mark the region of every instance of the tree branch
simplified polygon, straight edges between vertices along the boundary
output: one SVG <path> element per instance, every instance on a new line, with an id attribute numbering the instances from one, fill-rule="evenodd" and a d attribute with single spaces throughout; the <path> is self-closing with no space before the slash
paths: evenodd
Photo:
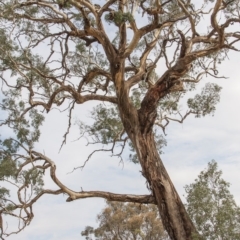
<path id="1" fill-rule="evenodd" d="M 156 204 L 156 202 L 153 196 L 151 195 L 141 195 L 123 194 L 117 194 L 108 192 L 96 191 L 84 191 L 80 192 L 76 192 L 75 195 L 72 196 L 66 199 L 67 202 L 73 201 L 79 199 L 89 198 L 96 197 L 103 198 L 109 201 L 128 202 L 138 203 L 147 204 Z"/>

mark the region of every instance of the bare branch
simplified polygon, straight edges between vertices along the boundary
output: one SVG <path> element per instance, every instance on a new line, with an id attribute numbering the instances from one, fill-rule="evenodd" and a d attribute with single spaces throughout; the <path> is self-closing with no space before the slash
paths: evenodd
<path id="1" fill-rule="evenodd" d="M 68 122 L 68 127 L 66 132 L 63 137 L 64 138 L 60 148 L 59 151 L 60 152 L 62 147 L 63 147 L 64 144 L 66 144 L 67 136 L 69 134 L 71 126 L 72 114 L 73 108 L 74 110 L 75 102 L 73 102 L 71 107 L 69 111 Z"/>
<path id="2" fill-rule="evenodd" d="M 178 0 L 178 2 L 181 8 L 186 15 L 189 19 L 191 26 L 192 34 L 192 38 L 196 36 L 194 35 L 198 35 L 197 31 L 196 33 L 195 25 L 195 21 L 192 17 L 191 13 L 187 10 L 187 4 L 185 4 L 180 0 Z"/>
<path id="3" fill-rule="evenodd" d="M 76 192 L 72 197 L 70 197 L 66 200 L 67 202 L 74 201 L 74 200 L 87 198 L 98 197 L 103 198 L 109 201 L 128 202 L 138 203 L 147 204 L 156 204 L 156 203 L 153 196 L 151 195 L 141 195 L 123 194 L 117 194 L 108 192 L 96 191 L 84 191 L 80 192 Z"/>

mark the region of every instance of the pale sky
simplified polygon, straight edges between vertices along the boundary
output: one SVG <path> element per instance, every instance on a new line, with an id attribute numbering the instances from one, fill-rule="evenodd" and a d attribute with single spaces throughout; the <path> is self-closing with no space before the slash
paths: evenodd
<path id="1" fill-rule="evenodd" d="M 231 192 L 240 206 L 240 189 L 239 185 L 240 161 L 240 101 L 239 56 L 234 53 L 221 65 L 221 73 L 230 78 L 213 80 L 223 87 L 221 94 L 221 100 L 217 107 L 214 117 L 209 116 L 202 118 L 189 117 L 183 124 L 171 123 L 167 129 L 167 145 L 162 156 L 163 161 L 182 199 L 184 192 L 184 186 L 193 182 L 201 170 L 207 167 L 207 163 L 213 159 L 217 161 L 220 168 L 223 172 L 223 178 L 231 183 Z M 119 193 L 148 194 L 144 179 L 140 173 L 140 166 L 132 163 L 126 159 L 123 166 L 117 158 L 112 158 L 105 154 L 97 154 L 89 161 L 83 170 L 77 170 L 71 174 L 68 174 L 73 168 L 82 164 L 93 148 L 86 145 L 86 140 L 71 142 L 79 136 L 77 126 L 73 126 L 66 146 L 58 153 L 68 119 L 55 110 L 48 114 L 42 132 L 42 136 L 37 147 L 37 151 L 43 151 L 57 164 L 57 172 L 60 180 L 70 188 L 77 191 L 82 189 L 86 191 L 93 190 L 99 190 Z M 14 240 L 24 239 L 49 240 L 75 240 L 84 239 L 80 233 L 88 225 L 97 227 L 96 216 L 106 204 L 103 199 L 92 199 L 78 200 L 67 204 L 66 200 L 67 196 L 61 195 L 57 196 L 49 195 L 41 198 L 34 206 L 34 218 L 31 224 L 20 234 L 11 236 L 7 239 Z M 87 103 L 76 108 L 74 117 L 80 117 L 84 119 L 89 115 L 89 110 L 93 103 Z M 54 184 L 47 180 L 47 186 L 54 188 Z M 208 78 L 202 81 L 201 85 L 212 80 Z"/>

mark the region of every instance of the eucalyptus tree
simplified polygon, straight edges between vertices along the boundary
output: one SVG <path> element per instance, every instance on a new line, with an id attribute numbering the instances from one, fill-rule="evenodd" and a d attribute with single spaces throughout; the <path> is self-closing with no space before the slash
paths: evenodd
<path id="1" fill-rule="evenodd" d="M 200 173 L 194 183 L 193 183 L 184 187 L 187 194 L 186 197 L 187 202 L 186 205 L 187 212 L 188 212 L 196 227 L 203 237 L 203 239 L 210 240 L 223 240 L 232 239 L 236 240 L 240 239 L 240 208 L 237 206 L 235 201 L 229 190 L 230 184 L 222 178 L 222 171 L 219 172 L 217 162 L 213 161 L 208 164 L 208 168 Z"/>
<path id="2" fill-rule="evenodd" d="M 163 227 L 156 205 L 150 204 L 123 203 L 119 202 L 111 202 L 107 201 L 105 208 L 97 215 L 97 221 L 99 222 L 99 226 L 95 229 L 90 226 L 86 226 L 84 231 L 80 232 L 82 236 L 86 236 L 86 239 L 91 239 L 92 236 L 99 240 L 103 239 L 106 240 L 118 239 L 127 240 L 133 240 L 137 239 L 140 240 L 144 239 L 153 240 L 167 240 L 169 239 Z"/>
<path id="3" fill-rule="evenodd" d="M 171 121 L 183 122 L 191 113 L 198 117 L 213 113 L 219 99 L 220 87 L 212 83 L 207 84 L 201 93 L 187 100 L 185 113 L 181 112 L 178 103 L 187 92 L 193 89 L 203 76 L 217 77 L 219 63 L 223 61 L 229 51 L 238 51 L 237 46 L 240 36 L 239 32 L 235 31 L 234 24 L 239 24 L 239 0 L 206 0 L 201 3 L 183 0 L 112 0 L 106 1 L 74 0 L 0 0 L 0 62 L 2 87 L 1 108 L 3 112 L 0 125 L 10 127 L 15 134 L 15 138 L 1 139 L 1 180 L 13 184 L 17 189 L 18 202 L 8 197 L 9 191 L 4 184 L 1 188 L 1 216 L 7 215 L 18 218 L 21 223 L 16 232 L 20 231 L 32 221 L 33 215 L 32 205 L 44 194 L 66 194 L 68 202 L 83 198 L 98 197 L 122 202 L 153 203 L 157 205 L 163 224 L 171 239 L 191 239 L 196 230 L 181 201 L 160 157 L 161 151 L 159 147 L 164 144 L 161 133 Z M 146 179 L 151 195 L 116 194 L 100 191 L 76 191 L 66 186 L 56 175 L 56 166 L 49 156 L 36 150 L 33 144 L 39 140 L 40 133 L 39 129 L 44 120 L 44 114 L 56 108 L 62 110 L 66 105 L 69 112 L 69 121 L 63 141 L 65 145 L 70 129 L 75 106 L 90 101 L 98 101 L 99 105 L 93 109 L 92 115 L 95 120 L 93 126 L 79 122 L 81 133 L 92 138 L 95 143 L 101 143 L 105 146 L 102 150 L 121 155 L 124 148 L 129 146 L 132 152 L 130 158 L 141 165 L 143 177 Z M 58 186 L 57 190 L 44 189 L 43 175 L 50 169 L 50 175 L 54 183 Z M 1 226 L 3 235 L 10 235 L 6 230 Z"/>

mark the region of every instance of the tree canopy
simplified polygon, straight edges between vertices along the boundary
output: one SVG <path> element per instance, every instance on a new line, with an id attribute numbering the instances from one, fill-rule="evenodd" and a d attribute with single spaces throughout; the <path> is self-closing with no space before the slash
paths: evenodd
<path id="1" fill-rule="evenodd" d="M 213 161 L 208 164 L 208 168 L 200 173 L 197 179 L 195 179 L 195 182 L 185 187 L 187 204 L 186 205 L 186 209 L 198 230 L 204 238 L 202 239 L 211 240 L 240 239 L 240 208 L 236 204 L 233 197 L 230 192 L 229 189 L 230 184 L 222 178 L 222 171 L 218 170 L 217 162 Z"/>
<path id="2" fill-rule="evenodd" d="M 152 204 L 146 205 L 142 204 L 128 203 L 111 202 L 107 202 L 106 206 L 101 213 L 97 215 L 97 220 L 99 223 L 99 227 L 95 229 L 93 227 L 87 226 L 84 231 L 80 232 L 82 236 L 86 236 L 86 239 L 91 239 L 92 233 L 97 239 L 110 240 L 114 239 L 131 240 L 136 240 L 134 239 L 142 240 L 146 239 L 153 240 L 166 240 L 168 239 L 163 227 L 161 220 L 160 220 L 158 211 L 156 206 Z"/>
<path id="3" fill-rule="evenodd" d="M 113 201 L 157 204 L 163 224 L 171 239 L 179 239 L 189 240 L 198 233 L 173 185 L 160 157 L 161 149 L 166 143 L 163 136 L 170 122 L 175 121 L 182 123 L 190 114 L 199 117 L 213 114 L 220 99 L 221 87 L 214 83 L 207 83 L 200 93 L 188 99 L 185 104 L 186 108 L 182 111 L 180 104 L 187 92 L 195 89 L 196 84 L 205 76 L 219 78 L 218 73 L 219 64 L 227 57 L 229 51 L 238 51 L 240 36 L 234 25 L 239 26 L 239 0 L 206 0 L 202 3 L 191 2 L 191 0 L 111 0 L 107 1 L 71 0 L 0 0 L 0 68 L 2 85 L 0 106 L 2 111 L 0 127 L 12 129 L 12 137 L 2 136 L 0 151 L 0 179 L 4 182 L 0 190 L 1 202 L 0 216 L 13 216 L 21 221 L 16 233 L 25 228 L 34 217 L 32 205 L 44 194 L 67 194 L 67 202 L 90 197 L 100 197 Z M 90 101 L 99 102 L 91 111 L 94 122 L 89 124 L 79 121 L 80 137 L 85 136 L 90 144 L 102 144 L 103 148 L 94 150 L 83 163 L 83 168 L 95 152 L 104 151 L 120 157 L 126 147 L 130 147 L 129 159 L 141 165 L 143 175 L 150 191 L 149 195 L 118 194 L 101 191 L 80 191 L 72 189 L 60 181 L 56 173 L 56 166 L 49 153 L 45 153 L 34 147 L 40 136 L 40 128 L 47 113 L 55 109 L 68 112 L 68 120 L 61 148 L 67 143 L 67 138 L 72 126 L 72 118 L 76 106 Z M 44 189 L 44 177 L 48 173 L 58 189 Z M 6 183 L 16 187 L 16 198 L 10 198 L 10 193 Z M 2 236 L 11 234 L 2 227 Z"/>

